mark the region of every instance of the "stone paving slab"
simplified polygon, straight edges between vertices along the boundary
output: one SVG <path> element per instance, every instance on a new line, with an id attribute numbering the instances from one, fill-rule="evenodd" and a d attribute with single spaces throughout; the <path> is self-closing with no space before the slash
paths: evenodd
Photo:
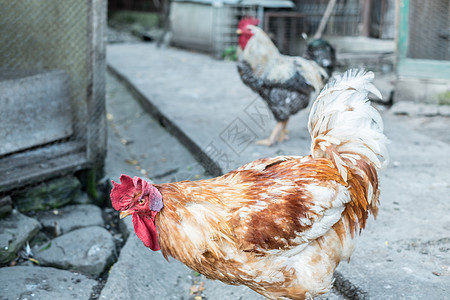
<path id="1" fill-rule="evenodd" d="M 411 299 L 441 299 L 450 284 L 450 276 L 445 275 L 449 265 L 448 244 L 450 223 L 443 213 L 450 210 L 449 193 L 450 145 L 432 137 L 433 132 L 420 132 L 403 124 L 401 116 L 382 112 L 386 125 L 386 134 L 390 139 L 391 165 L 381 176 L 381 206 L 377 221 L 369 220 L 367 228 L 362 234 L 350 263 L 342 263 L 338 269 L 344 279 L 348 280 L 370 298 Z M 214 174 L 227 171 L 260 157 L 288 154 L 303 155 L 309 153 L 309 136 L 306 129 L 308 110 L 304 110 L 292 118 L 288 126 L 291 138 L 288 142 L 269 148 L 253 144 L 255 140 L 266 137 L 270 132 L 274 123 L 262 100 L 241 83 L 234 63 L 214 60 L 205 55 L 173 49 L 161 50 L 150 44 L 134 44 L 130 45 L 116 45 L 108 47 L 108 64 L 148 105 L 149 112 L 168 123 L 172 130 L 191 151 L 199 150 L 210 158 L 215 165 L 210 170 Z"/>
<path id="2" fill-rule="evenodd" d="M 45 229 L 55 233 L 55 231 L 60 235 L 80 228 L 92 226 L 104 226 L 104 222 L 102 216 L 102 211 L 98 206 L 86 204 L 87 205 L 69 205 L 62 208 L 45 211 L 36 213 L 36 217 Z"/>
<path id="3" fill-rule="evenodd" d="M 101 274 L 114 260 L 116 256 L 116 251 L 113 238 L 107 230 L 101 227 L 95 226 L 75 230 L 63 235 L 52 240 L 40 247 L 34 249 L 34 257 L 39 261 L 40 265 L 57 267 L 63 269 L 68 269 L 78 271 L 88 275 L 97 276 Z"/>
<path id="4" fill-rule="evenodd" d="M 85 300 L 89 299 L 94 287 L 97 283 L 96 281 L 88 278 L 80 274 L 48 267 L 34 267 L 18 266 L 14 267 L 0 268 L 0 300 L 31 299 L 47 300 L 66 299 L 78 299 Z"/>
<path id="5" fill-rule="evenodd" d="M 27 241 L 31 239 L 39 230 L 41 226 L 37 220 L 26 216 L 14 209 L 8 216 L 0 220 L 0 226 L 1 230 L 0 235 L 0 263 L 3 264 L 8 262 L 15 258 L 17 251 L 23 247 Z"/>

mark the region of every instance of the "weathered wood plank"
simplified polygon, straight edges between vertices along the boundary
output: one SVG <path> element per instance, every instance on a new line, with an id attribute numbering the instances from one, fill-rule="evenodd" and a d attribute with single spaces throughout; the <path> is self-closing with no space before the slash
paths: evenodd
<path id="1" fill-rule="evenodd" d="M 55 158 L 78 152 L 85 152 L 85 144 L 81 141 L 70 141 L 66 142 L 62 142 L 49 145 L 26 151 L 17 153 L 0 158 L 0 174 L 7 174 L 15 169 L 20 167 L 25 166 L 39 162 L 45 165 L 47 160 L 51 160 Z"/>
<path id="2" fill-rule="evenodd" d="M 44 144 L 70 136 L 73 132 L 72 127 L 72 119 L 68 83 L 69 78 L 65 72 L 58 70 L 48 71 L 44 70 L 36 71 L 28 71 L 0 69 L 0 156 Z"/>
<path id="3" fill-rule="evenodd" d="M 0 178 L 0 192 L 12 190 L 12 189 L 34 183 L 43 181 L 52 178 L 74 172 L 78 170 L 84 169 L 89 167 L 85 153 L 75 153 L 48 160 L 43 165 L 40 161 L 30 165 L 22 166 L 11 171 L 7 174 L 3 174 Z"/>

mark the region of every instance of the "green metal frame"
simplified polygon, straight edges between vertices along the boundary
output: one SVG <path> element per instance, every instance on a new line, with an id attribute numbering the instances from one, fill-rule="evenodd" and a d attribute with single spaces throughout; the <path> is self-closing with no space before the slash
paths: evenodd
<path id="1" fill-rule="evenodd" d="M 400 76 L 433 79 L 445 79 L 450 80 L 450 62 L 448 61 L 431 60 L 423 59 L 412 59 L 407 57 L 409 42 L 409 16 L 410 0 L 399 0 L 398 25 L 397 54 L 397 74 Z"/>

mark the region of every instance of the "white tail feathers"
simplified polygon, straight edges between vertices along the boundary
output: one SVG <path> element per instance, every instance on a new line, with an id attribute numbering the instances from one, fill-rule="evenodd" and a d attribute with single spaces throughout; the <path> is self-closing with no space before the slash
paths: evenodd
<path id="1" fill-rule="evenodd" d="M 371 106 L 367 96 L 371 92 L 381 98 L 381 94 L 372 83 L 375 74 L 363 70 L 351 69 L 346 72 L 324 87 L 312 106 L 308 124 L 308 128 L 312 139 L 311 152 L 314 158 L 325 157 L 331 159 L 338 169 L 343 179 L 347 182 L 347 169 L 357 165 L 358 161 L 362 160 L 379 169 L 388 163 L 387 140 L 383 133 L 383 121 L 377 110 Z"/>

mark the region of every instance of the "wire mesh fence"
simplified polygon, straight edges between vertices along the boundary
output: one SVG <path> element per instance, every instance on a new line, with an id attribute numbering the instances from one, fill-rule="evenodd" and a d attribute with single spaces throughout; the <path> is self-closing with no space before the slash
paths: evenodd
<path id="1" fill-rule="evenodd" d="M 356 36 L 360 34 L 359 27 L 358 25 L 361 23 L 361 12 L 362 8 L 361 1 L 337 1 L 332 13 L 329 21 L 324 33 L 326 35 L 333 35 Z M 313 33 L 316 31 L 327 7 L 328 1 L 304 1 L 299 4 L 298 9 L 299 11 L 308 16 L 308 34 Z"/>
<path id="2" fill-rule="evenodd" d="M 213 27 L 214 32 L 213 37 L 213 47 L 216 57 L 221 58 L 225 51 L 231 47 L 237 47 L 237 41 L 236 31 L 240 19 L 247 17 L 257 17 L 257 10 L 255 6 L 230 5 L 226 5 L 215 9 L 214 8 Z"/>
<path id="3" fill-rule="evenodd" d="M 0 14 L 0 86 L 2 90 L 0 97 L 0 175 L 0 192 L 96 165 L 102 165 L 105 150 L 104 81 L 104 35 L 106 16 L 106 0 L 85 1 L 71 0 L 60 1 L 54 0 L 29 1 L 23 0 L 12 1 L 0 0 L 1 9 Z"/>
<path id="4" fill-rule="evenodd" d="M 432 1 L 420 0 L 410 1 L 409 22 L 409 43 L 407 56 L 410 58 L 420 59 L 443 60 L 450 60 L 450 2 L 447 0 L 438 0 Z"/>
<path id="5" fill-rule="evenodd" d="M 264 31 L 268 33 L 268 34 L 277 46 L 281 53 L 289 55 L 300 55 L 300 44 L 302 41 L 302 33 L 306 33 L 310 31 L 309 28 L 308 15 L 302 13 L 292 12 L 267 12 L 264 17 L 265 18 L 264 25 Z"/>
<path id="6" fill-rule="evenodd" d="M 365 34 L 371 37 L 383 39 L 393 39 L 395 34 L 395 5 L 394 0 L 390 0 L 372 1 L 368 11 L 366 23 L 364 20 L 364 1 L 354 0 L 337 0 L 323 33 L 324 36 L 337 36 L 356 37 L 362 35 L 364 24 L 367 26 Z M 290 55 L 299 55 L 303 52 L 302 49 L 304 42 L 302 35 L 304 33 L 310 37 L 315 34 L 323 17 L 329 0 L 304 0 L 298 2 L 295 11 L 286 12 L 272 11 L 265 12 L 264 19 L 264 29 L 273 39 L 275 43 L 282 53 Z"/>
<path id="7" fill-rule="evenodd" d="M 275 43 L 282 53 L 290 55 L 300 55 L 302 52 L 302 45 L 304 42 L 302 35 L 304 33 L 310 36 L 314 35 L 318 28 L 327 6 L 328 1 L 303 1 L 298 4 L 296 12 L 270 12 L 265 13 L 264 29 L 273 38 Z M 360 1 L 337 1 L 323 34 L 333 36 L 356 36 L 360 35 L 361 11 L 362 7 Z"/>

